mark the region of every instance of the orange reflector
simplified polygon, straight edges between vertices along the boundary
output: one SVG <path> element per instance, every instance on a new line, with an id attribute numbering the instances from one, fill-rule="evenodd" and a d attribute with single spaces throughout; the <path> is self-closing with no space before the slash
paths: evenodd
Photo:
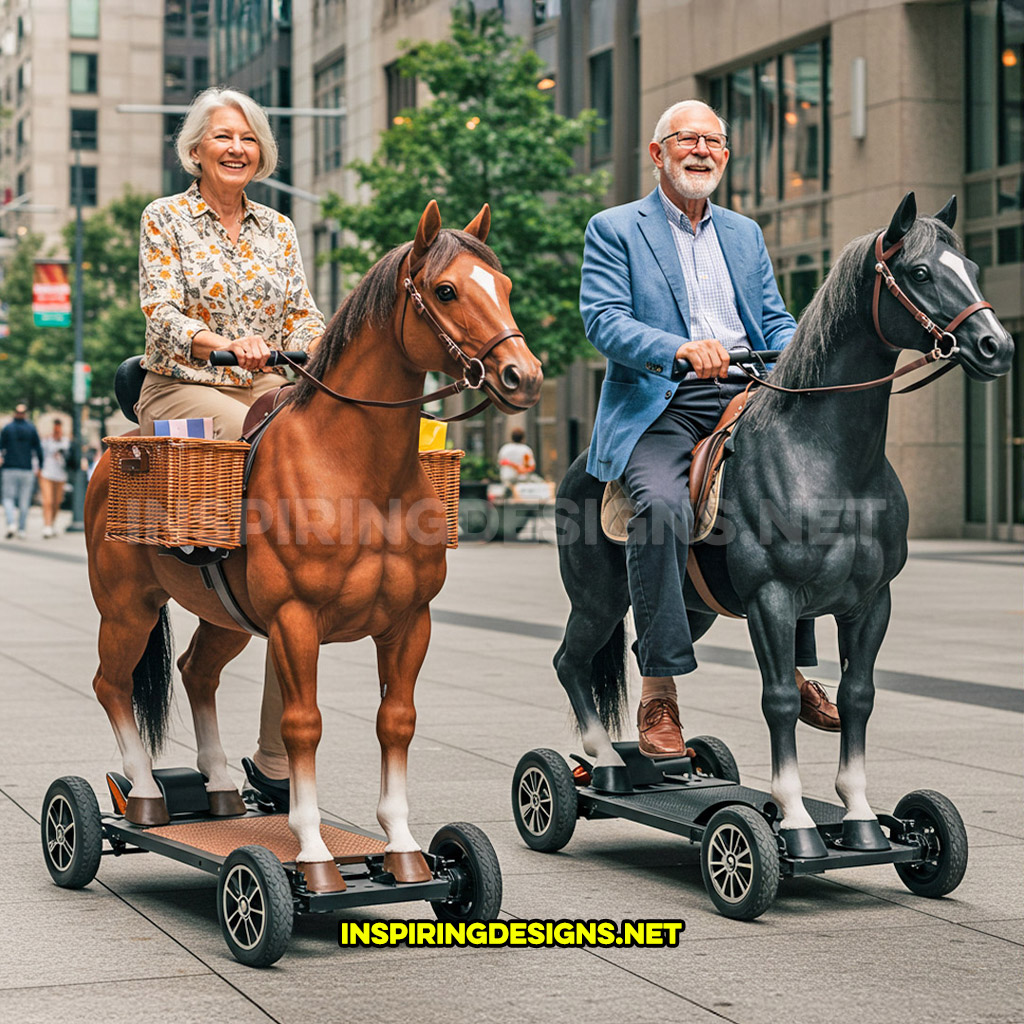
<path id="1" fill-rule="evenodd" d="M 116 811 L 120 814 L 124 814 L 126 809 L 126 799 L 115 782 L 108 773 L 106 779 Z"/>
<path id="2" fill-rule="evenodd" d="M 584 786 L 589 784 L 591 780 L 591 774 L 581 765 L 577 765 L 572 772 L 575 784 L 579 786 Z"/>

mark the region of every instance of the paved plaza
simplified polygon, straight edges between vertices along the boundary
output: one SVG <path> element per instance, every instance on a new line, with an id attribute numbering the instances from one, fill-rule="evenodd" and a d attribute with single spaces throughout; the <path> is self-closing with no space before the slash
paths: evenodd
<path id="1" fill-rule="evenodd" d="M 285 957 L 266 971 L 245 968 L 230 956 L 217 923 L 214 877 L 155 855 L 103 859 L 97 879 L 81 891 L 54 886 L 40 856 L 39 817 L 43 795 L 54 777 L 84 775 L 108 810 L 104 773 L 121 767 L 114 736 L 92 692 L 98 619 L 89 596 L 82 535 L 39 541 L 41 522 L 33 519 L 28 540 L 0 542 L 0 694 L 4 732 L 0 758 L 0 1019 L 18 1024 L 93 1021 L 114 1024 L 381 1022 L 655 1022 L 760 1024 L 899 1021 L 903 1024 L 1024 1024 L 1024 825 L 1020 547 L 971 541 L 914 541 L 908 566 L 894 584 L 894 617 L 878 663 L 876 707 L 869 728 L 869 799 L 878 811 L 890 811 L 903 794 L 922 787 L 941 790 L 955 802 L 967 825 L 971 857 L 962 886 L 941 901 L 914 897 L 885 864 L 782 882 L 776 903 L 754 923 L 731 921 L 715 912 L 702 885 L 697 848 L 681 839 L 624 821 L 579 821 L 573 840 L 557 855 L 531 852 L 517 834 L 509 804 L 512 772 L 520 756 L 534 746 L 581 752 L 551 662 L 567 612 L 552 543 L 465 544 L 449 554 L 449 579 L 434 607 L 434 638 L 417 688 L 418 729 L 409 754 L 412 831 L 423 844 L 447 821 L 474 821 L 491 837 L 504 873 L 504 919 L 607 918 L 685 919 L 678 949 L 340 949 L 337 915 L 299 918 Z M 322 648 L 319 690 L 325 730 L 317 767 L 321 807 L 333 817 L 375 830 L 379 755 L 373 727 L 378 695 L 373 644 L 368 641 Z M 768 733 L 759 709 L 759 682 L 743 623 L 720 620 L 696 649 L 702 666 L 679 687 L 685 734 L 714 734 L 730 745 L 747 785 L 769 785 Z M 222 735 L 234 773 L 255 744 L 264 644 L 256 640 L 226 671 L 220 695 Z M 839 739 L 799 726 L 805 794 L 832 800 Z M 194 741 L 187 701 L 177 681 L 172 737 L 160 765 L 194 765 Z M 426 903 L 351 911 L 349 920 L 434 918 Z M 834 626 L 820 624 L 821 679 L 833 694 L 838 675 Z M 172 615 L 179 653 L 195 621 L 176 607 Z"/>

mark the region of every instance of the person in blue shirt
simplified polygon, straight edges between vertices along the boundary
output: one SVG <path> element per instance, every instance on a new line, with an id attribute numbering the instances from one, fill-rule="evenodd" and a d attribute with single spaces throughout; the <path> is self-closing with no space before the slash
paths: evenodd
<path id="1" fill-rule="evenodd" d="M 38 432 L 28 417 L 28 405 L 22 402 L 15 407 L 13 420 L 0 431 L 0 457 L 2 461 L 2 501 L 6 519 L 6 539 L 14 538 L 16 530 L 19 537 L 25 538 L 27 519 L 38 475 L 43 463 L 43 453 Z"/>
<path id="2" fill-rule="evenodd" d="M 684 750 L 674 676 L 695 671 L 696 664 L 683 596 L 692 515 L 687 484 L 694 443 L 713 430 L 729 402 L 747 382 L 739 368 L 729 368 L 729 348 L 783 349 L 797 327 L 781 298 L 760 227 L 751 219 L 709 202 L 730 158 L 726 125 L 713 109 L 697 99 L 674 104 L 661 115 L 649 148 L 659 186 L 641 200 L 598 213 L 587 226 L 581 282 L 580 307 L 588 339 L 609 360 L 588 456 L 587 471 L 600 480 L 620 479 L 635 508 L 627 530 L 626 555 L 629 586 L 637 632 L 635 651 L 644 684 L 638 716 L 640 751 L 651 757 L 680 756 Z M 801 719 L 819 729 L 838 730 L 838 712 L 819 684 L 796 671 L 802 699 Z M 797 665 L 816 664 L 812 622 L 798 627 Z M 694 369 L 681 380 L 675 378 L 675 360 L 685 359 Z"/>

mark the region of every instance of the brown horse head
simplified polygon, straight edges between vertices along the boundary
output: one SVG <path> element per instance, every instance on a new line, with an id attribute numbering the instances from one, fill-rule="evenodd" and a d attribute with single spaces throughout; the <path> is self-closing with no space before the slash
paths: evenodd
<path id="1" fill-rule="evenodd" d="M 541 364 L 528 348 L 508 305 L 511 283 L 491 249 L 484 244 L 490 229 L 490 209 L 486 203 L 464 231 L 442 230 L 438 204 L 431 199 L 422 215 L 407 260 L 403 261 L 398 283 L 401 288 L 409 272 L 426 308 L 423 315 L 413 315 L 413 303 L 401 300 L 396 311 L 402 346 L 407 357 L 417 367 L 462 378 L 467 372 L 439 336 L 443 330 L 469 359 L 481 359 L 485 370 L 483 389 L 502 411 L 513 413 L 533 406 L 539 398 L 543 374 Z"/>

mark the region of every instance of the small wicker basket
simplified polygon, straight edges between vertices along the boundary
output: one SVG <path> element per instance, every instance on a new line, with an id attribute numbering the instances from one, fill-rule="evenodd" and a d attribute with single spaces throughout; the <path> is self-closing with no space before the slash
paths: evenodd
<path id="1" fill-rule="evenodd" d="M 443 449 L 419 452 L 419 461 L 445 507 L 447 536 L 446 547 L 451 548 L 458 548 L 458 517 L 459 503 L 460 461 L 466 452 L 460 450 Z"/>
<path id="2" fill-rule="evenodd" d="M 103 442 L 109 447 L 111 464 L 106 539 L 168 547 L 205 546 L 232 549 L 239 547 L 242 512 L 242 487 L 245 456 L 250 446 L 246 442 L 179 437 L 107 437 Z"/>

